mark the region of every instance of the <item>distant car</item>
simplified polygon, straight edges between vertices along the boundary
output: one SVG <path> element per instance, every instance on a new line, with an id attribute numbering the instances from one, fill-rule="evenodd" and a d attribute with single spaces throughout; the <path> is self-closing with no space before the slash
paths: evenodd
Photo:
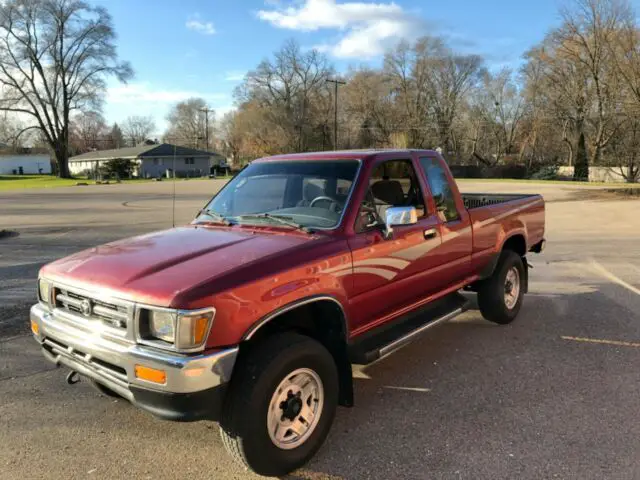
<path id="1" fill-rule="evenodd" d="M 431 327 L 454 317 L 467 309 L 467 299 L 458 292 L 464 289 L 477 292 L 481 314 L 493 323 L 506 324 L 516 319 L 528 286 L 527 252 L 540 252 L 544 247 L 545 205 L 541 195 L 460 194 L 444 160 L 436 151 L 401 151 L 333 152 L 279 156 L 255 160 L 223 188 L 189 225 L 103 245 L 48 264 L 39 272 L 39 302 L 31 308 L 31 328 L 47 359 L 89 379 L 104 394 L 123 397 L 155 415 L 170 420 L 219 419 L 224 444 L 232 456 L 261 475 L 283 475 L 306 463 L 323 443 L 332 424 L 337 405 L 354 405 L 351 364 L 377 361 L 404 346 Z"/>

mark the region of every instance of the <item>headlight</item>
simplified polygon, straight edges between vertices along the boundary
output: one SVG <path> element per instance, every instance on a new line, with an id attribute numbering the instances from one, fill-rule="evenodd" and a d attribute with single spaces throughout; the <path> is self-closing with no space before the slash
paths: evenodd
<path id="1" fill-rule="evenodd" d="M 175 335 L 176 313 L 168 311 L 157 311 L 149 310 L 149 318 L 148 327 L 150 336 L 170 343 L 174 343 Z"/>
<path id="2" fill-rule="evenodd" d="M 183 351 L 193 351 L 203 346 L 209 332 L 215 311 L 214 309 L 209 309 L 193 311 L 188 311 L 164 309 L 154 309 L 150 307 L 141 309 L 139 317 L 139 324 L 140 340 L 144 343 L 152 344 L 159 347 Z"/>
<path id="3" fill-rule="evenodd" d="M 51 302 L 51 284 L 48 280 L 40 279 L 38 281 L 38 289 L 39 301 L 49 306 Z"/>

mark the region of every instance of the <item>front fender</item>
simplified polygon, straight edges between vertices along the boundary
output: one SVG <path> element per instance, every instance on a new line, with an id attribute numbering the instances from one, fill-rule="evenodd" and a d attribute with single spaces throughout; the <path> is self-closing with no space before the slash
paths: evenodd
<path id="1" fill-rule="evenodd" d="M 351 255 L 342 253 L 331 258 L 294 268 L 250 282 L 220 293 L 213 298 L 213 303 L 216 309 L 216 316 L 207 345 L 212 348 L 229 345 L 236 345 L 253 335 L 260 326 L 279 314 L 301 304 L 320 299 L 328 299 L 339 305 L 343 312 L 344 318 L 348 318 L 346 281 L 350 277 L 342 273 L 351 266 Z M 348 332 L 348 328 L 345 324 L 345 331 Z"/>

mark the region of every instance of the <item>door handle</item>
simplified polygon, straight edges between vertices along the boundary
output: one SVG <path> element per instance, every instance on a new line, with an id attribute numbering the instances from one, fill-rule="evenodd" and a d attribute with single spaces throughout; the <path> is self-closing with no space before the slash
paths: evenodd
<path id="1" fill-rule="evenodd" d="M 437 236 L 437 232 L 436 228 L 429 228 L 431 229 L 424 230 L 423 234 L 425 239 L 431 239 L 436 237 Z"/>

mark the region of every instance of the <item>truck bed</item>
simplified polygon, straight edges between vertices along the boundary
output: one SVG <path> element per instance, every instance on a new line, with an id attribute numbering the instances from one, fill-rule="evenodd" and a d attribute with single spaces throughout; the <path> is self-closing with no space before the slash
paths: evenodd
<path id="1" fill-rule="evenodd" d="M 465 207 L 469 210 L 488 206 L 495 205 L 522 199 L 537 197 L 539 195 L 533 194 L 501 194 L 479 193 L 461 193 Z"/>

